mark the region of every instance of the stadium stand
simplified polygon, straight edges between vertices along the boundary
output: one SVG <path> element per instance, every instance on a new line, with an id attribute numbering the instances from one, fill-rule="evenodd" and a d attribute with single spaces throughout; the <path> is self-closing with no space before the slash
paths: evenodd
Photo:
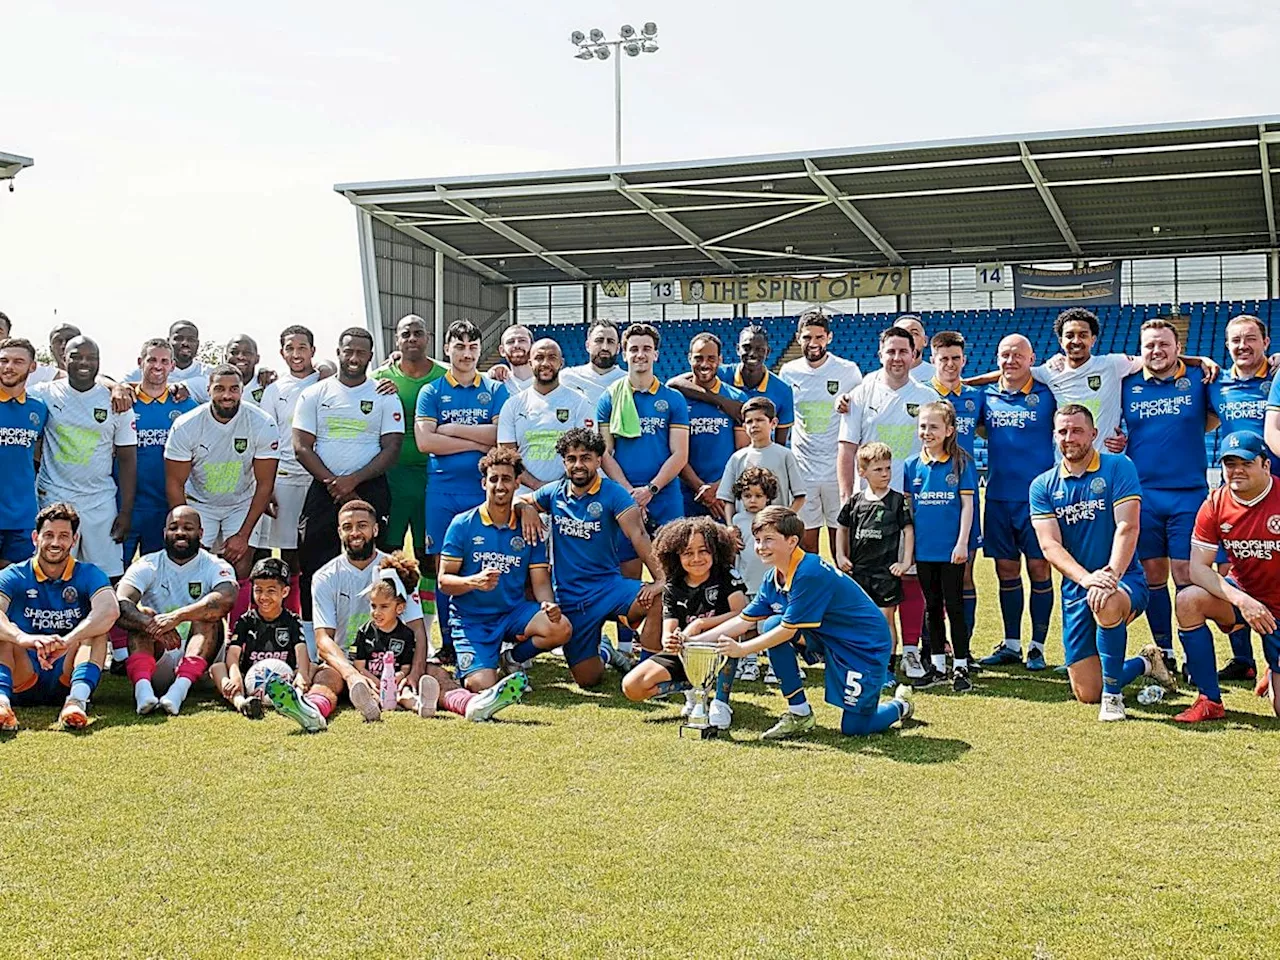
<path id="1" fill-rule="evenodd" d="M 1061 307 L 1048 308 L 950 311 L 922 311 L 918 313 L 930 335 L 949 328 L 961 332 L 968 342 L 968 374 L 994 369 L 996 348 L 1002 338 L 1014 332 L 1028 335 L 1041 362 L 1058 351 L 1052 324 Z M 734 360 L 738 332 L 748 324 L 759 324 L 768 331 L 772 348 L 771 365 L 776 370 L 794 335 L 796 316 L 661 321 L 654 324 L 664 336 L 656 371 L 663 380 L 687 371 L 686 346 L 694 334 L 708 330 L 724 342 L 726 363 Z M 1220 361 L 1224 358 L 1225 327 L 1230 318 L 1245 313 L 1258 316 L 1271 327 L 1273 315 L 1280 318 L 1280 300 L 1179 304 L 1175 312 L 1187 323 L 1186 353 L 1212 357 Z M 856 361 L 865 372 L 878 368 L 877 336 L 900 313 L 838 314 L 833 325 L 832 353 Z M 1147 319 L 1174 316 L 1174 304 L 1155 304 L 1094 307 L 1103 329 L 1094 353 L 1137 353 L 1139 328 Z M 567 366 L 587 363 L 582 325 L 546 325 L 532 328 L 535 339 L 549 336 L 561 344 Z M 977 450 L 978 467 L 985 471 L 986 445 L 979 439 Z M 1217 432 L 1206 435 L 1206 450 L 1212 455 L 1216 454 Z"/>

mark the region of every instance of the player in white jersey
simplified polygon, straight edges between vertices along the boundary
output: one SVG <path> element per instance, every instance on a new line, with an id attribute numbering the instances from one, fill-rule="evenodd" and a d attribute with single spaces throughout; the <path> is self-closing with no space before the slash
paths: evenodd
<path id="1" fill-rule="evenodd" d="M 820 309 L 810 309 L 799 316 L 796 338 L 802 349 L 802 356 L 784 364 L 779 371 L 779 378 L 791 386 L 795 404 L 795 421 L 791 437 L 791 445 L 808 493 L 799 514 L 806 527 L 802 545 L 807 552 L 818 553 L 822 527 L 827 526 L 829 553 L 834 551 L 833 535 L 843 503 L 836 474 L 840 420 L 835 409 L 836 398 L 858 386 L 864 378 L 858 365 L 828 352 L 827 347 L 830 341 L 830 317 Z"/>
<path id="2" fill-rule="evenodd" d="M 915 350 L 915 355 L 911 365 L 910 376 L 921 383 L 927 383 L 936 376 L 937 370 L 934 364 L 923 359 L 924 348 L 929 345 L 929 340 L 922 322 L 918 316 L 911 314 L 899 315 L 893 325 L 906 330 L 911 334 Z"/>
<path id="3" fill-rule="evenodd" d="M 223 350 L 223 362 L 236 368 L 240 374 L 242 383 L 242 402 L 259 406 L 267 385 L 276 379 L 275 371 L 259 366 L 259 350 L 255 340 L 247 334 L 241 334 L 227 342 Z M 210 400 L 208 375 L 189 379 L 186 383 L 193 398 L 201 404 Z M 212 367 L 205 367 L 206 374 L 212 371 Z"/>
<path id="4" fill-rule="evenodd" d="M 166 490 L 171 507 L 189 503 L 201 515 L 202 545 L 212 551 L 221 550 L 221 555 L 234 566 L 247 602 L 253 554 L 248 537 L 271 500 L 278 458 L 278 437 L 273 420 L 257 407 L 241 403 L 242 381 L 235 367 L 225 364 L 215 367 L 209 378 L 210 401 L 179 417 L 172 426 L 165 448 Z"/>
<path id="5" fill-rule="evenodd" d="M 129 655 L 125 669 L 134 688 L 137 713 L 146 715 L 159 707 L 171 715 L 177 715 L 192 684 L 208 669 L 222 639 L 222 621 L 236 597 L 236 577 L 232 566 L 200 548 L 200 514 L 190 506 L 178 506 L 168 513 L 164 534 L 164 549 L 138 558 L 130 566 L 116 589 L 121 613 L 117 624 L 128 633 Z M 156 697 L 156 686 L 165 691 L 163 697 Z"/>
<path id="6" fill-rule="evenodd" d="M 603 394 L 613 383 L 627 375 L 626 370 L 617 365 L 620 342 L 618 328 L 608 321 L 597 321 L 590 326 L 586 340 L 586 349 L 589 359 L 588 363 L 561 370 L 560 383 L 581 390 L 587 398 L 593 410 Z"/>
<path id="7" fill-rule="evenodd" d="M 528 389 L 534 382 L 534 376 L 530 362 L 532 347 L 532 333 L 528 327 L 518 324 L 507 327 L 500 339 L 499 354 L 508 363 L 506 376 L 500 375 L 495 378 L 506 384 L 509 394 L 514 395 Z"/>
<path id="8" fill-rule="evenodd" d="M 191 321 L 179 320 L 169 327 L 168 340 L 172 348 L 173 366 L 168 375 L 168 380 L 171 384 L 205 379 L 210 368 L 197 358 L 200 344 L 198 328 Z M 142 371 L 140 367 L 136 367 L 123 377 L 122 383 L 136 384 L 142 380 Z"/>
<path id="9" fill-rule="evenodd" d="M 137 434 L 133 411 L 114 413 L 110 389 L 97 383 L 100 353 L 95 341 L 79 335 L 67 343 L 65 352 L 67 377 L 30 388 L 32 395 L 45 402 L 49 409 L 39 473 L 36 482 L 39 507 L 62 501 L 74 504 L 81 517 L 76 557 L 100 568 L 109 578 L 119 578 L 124 572 L 121 544 L 129 532 L 136 488 Z M 113 457 L 116 462 L 119 483 L 112 475 Z"/>
<path id="10" fill-rule="evenodd" d="M 563 433 L 574 427 L 594 426 L 594 408 L 582 392 L 561 382 L 560 374 L 563 358 L 560 347 L 554 340 L 545 337 L 533 345 L 530 362 L 533 373 L 532 388 L 511 395 L 502 408 L 498 422 L 497 444 L 519 451 L 524 467 L 517 495 L 530 494 L 544 484 L 564 478 L 563 459 L 556 454 L 556 442 Z"/>
<path id="11" fill-rule="evenodd" d="M 272 503 L 255 528 L 250 543 L 258 551 L 254 559 L 262 559 L 272 549 L 278 549 L 292 573 L 285 605 L 295 613 L 300 613 L 297 553 L 299 520 L 311 477 L 297 460 L 293 447 L 293 421 L 296 404 L 303 390 L 319 381 L 319 375 L 313 364 L 315 352 L 313 333 L 303 325 L 285 327 L 280 336 L 280 354 L 286 365 L 286 372 L 265 388 L 260 406 L 275 422 L 278 436 L 278 463 Z"/>

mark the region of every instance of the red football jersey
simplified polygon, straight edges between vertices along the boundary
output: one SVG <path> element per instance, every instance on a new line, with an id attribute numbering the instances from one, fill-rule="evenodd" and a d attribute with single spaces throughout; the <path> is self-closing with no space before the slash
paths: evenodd
<path id="1" fill-rule="evenodd" d="M 1216 550 L 1220 543 L 1225 549 L 1232 563 L 1232 578 L 1242 590 L 1265 605 L 1274 613 L 1280 613 L 1280 486 L 1272 477 L 1266 492 L 1250 504 L 1237 500 L 1226 485 L 1212 491 L 1198 512 L 1193 533 L 1193 544 L 1208 550 Z"/>

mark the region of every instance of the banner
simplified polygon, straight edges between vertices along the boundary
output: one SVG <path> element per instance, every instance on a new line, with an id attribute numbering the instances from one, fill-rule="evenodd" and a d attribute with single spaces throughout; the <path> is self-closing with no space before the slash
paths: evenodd
<path id="1" fill-rule="evenodd" d="M 910 290 L 910 272 L 907 267 L 857 271 L 835 276 L 796 277 L 792 276 L 732 276 L 685 279 L 680 282 L 683 304 L 770 302 L 788 301 L 811 302 L 908 294 Z"/>
<path id="2" fill-rule="evenodd" d="M 1053 270 L 1017 265 L 1013 266 L 1015 309 L 1040 306 L 1053 307 L 1112 305 L 1120 305 L 1121 268 L 1119 260 L 1068 270 Z"/>

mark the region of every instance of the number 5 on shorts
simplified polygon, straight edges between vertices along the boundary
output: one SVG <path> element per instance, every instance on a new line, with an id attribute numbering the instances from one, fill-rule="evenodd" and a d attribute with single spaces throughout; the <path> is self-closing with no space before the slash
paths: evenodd
<path id="1" fill-rule="evenodd" d="M 846 705 L 853 707 L 857 705 L 859 699 L 863 692 L 863 686 L 861 682 L 863 678 L 863 674 L 854 670 L 850 670 L 846 672 L 845 685 L 845 693 L 844 698 Z"/>

